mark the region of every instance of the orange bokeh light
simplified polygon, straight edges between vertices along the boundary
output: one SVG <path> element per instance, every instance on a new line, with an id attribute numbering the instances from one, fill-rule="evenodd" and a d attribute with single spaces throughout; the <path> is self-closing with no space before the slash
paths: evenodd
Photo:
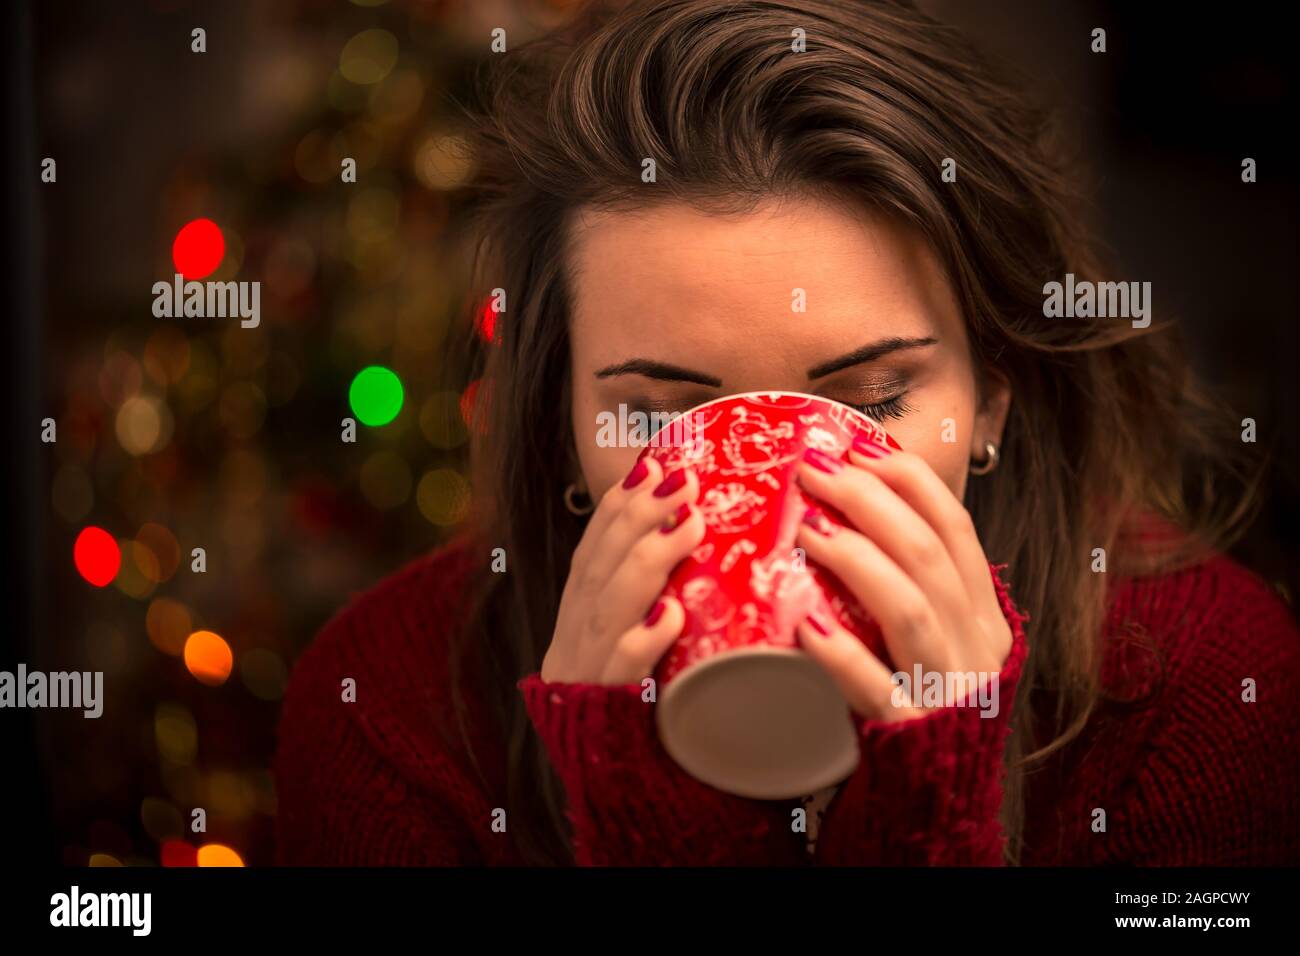
<path id="1" fill-rule="evenodd" d="M 195 631 L 186 641 L 183 654 L 186 667 L 194 677 L 203 683 L 215 686 L 223 684 L 229 677 L 233 664 L 233 654 L 227 642 L 213 631 Z"/>
<path id="2" fill-rule="evenodd" d="M 208 844 L 198 848 L 198 867 L 243 867 L 244 863 L 239 854 L 229 847 L 219 844 Z"/>

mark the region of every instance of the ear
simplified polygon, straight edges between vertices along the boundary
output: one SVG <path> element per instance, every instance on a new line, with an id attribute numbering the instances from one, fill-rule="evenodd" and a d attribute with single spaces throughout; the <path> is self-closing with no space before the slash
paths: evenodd
<path id="1" fill-rule="evenodd" d="M 980 386 L 980 404 L 976 412 L 974 426 L 971 437 L 970 457 L 978 462 L 986 457 L 985 443 L 990 441 L 1000 446 L 1012 398 L 1012 393 L 1009 380 L 1003 372 L 995 367 L 986 366 Z"/>

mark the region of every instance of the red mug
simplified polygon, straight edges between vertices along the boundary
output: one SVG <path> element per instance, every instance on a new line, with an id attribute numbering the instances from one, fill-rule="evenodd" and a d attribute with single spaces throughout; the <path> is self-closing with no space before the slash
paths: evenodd
<path id="1" fill-rule="evenodd" d="M 640 455 L 658 458 L 665 474 L 690 466 L 700 479 L 697 504 L 707 527 L 702 543 L 673 570 L 663 594 L 679 599 L 685 610 L 684 631 L 655 668 L 657 730 L 668 754 L 692 776 L 723 791 L 758 799 L 782 799 L 803 796 L 844 780 L 857 765 L 858 748 L 847 702 L 824 670 L 799 648 L 795 627 L 811 609 L 831 617 L 857 636 L 891 668 L 878 627 L 833 573 L 807 562 L 794 541 L 805 512 L 812 504 L 793 477 L 808 447 L 840 460 L 860 434 L 892 449 L 900 448 L 879 424 L 849 406 L 812 395 L 789 392 L 750 392 L 713 400 L 684 413 L 655 434 Z M 816 503 L 833 523 L 848 524 L 832 506 Z"/>

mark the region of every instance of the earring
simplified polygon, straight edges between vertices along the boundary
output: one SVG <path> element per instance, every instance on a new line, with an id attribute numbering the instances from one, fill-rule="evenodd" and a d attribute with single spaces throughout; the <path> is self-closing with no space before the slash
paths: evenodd
<path id="1" fill-rule="evenodd" d="M 986 457 L 984 461 L 977 463 L 969 469 L 972 475 L 984 475 L 989 473 L 997 466 L 999 459 L 999 450 L 998 445 L 990 441 L 985 442 Z"/>
<path id="2" fill-rule="evenodd" d="M 579 493 L 576 483 L 571 483 L 566 488 L 563 495 L 564 502 L 567 510 L 576 515 L 585 515 L 591 513 L 595 506 L 586 491 L 580 493 L 586 500 L 585 504 L 574 503 L 575 494 Z"/>

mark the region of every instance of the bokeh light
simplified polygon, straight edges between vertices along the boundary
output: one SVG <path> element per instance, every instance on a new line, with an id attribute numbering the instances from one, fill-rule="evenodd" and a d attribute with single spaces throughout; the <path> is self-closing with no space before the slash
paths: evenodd
<path id="1" fill-rule="evenodd" d="M 194 677 L 202 683 L 214 686 L 222 685 L 229 678 L 233 665 L 233 654 L 227 642 L 213 631 L 200 630 L 190 635 L 185 644 L 183 654 L 186 667 Z"/>
<path id="2" fill-rule="evenodd" d="M 429 134 L 417 145 L 413 160 L 413 171 L 417 179 L 429 189 L 441 191 L 454 190 L 467 184 L 474 170 L 475 165 L 472 149 L 461 134 L 440 132 Z"/>
<path id="3" fill-rule="evenodd" d="M 461 474 L 451 469 L 441 468 L 429 471 L 421 478 L 417 491 L 417 501 L 420 512 L 431 523 L 438 526 L 451 526 L 463 521 L 467 515 L 469 502 L 469 484 Z"/>
<path id="4" fill-rule="evenodd" d="M 159 754 L 163 759 L 172 764 L 186 766 L 192 764 L 197 753 L 197 729 L 193 716 L 187 708 L 180 704 L 172 702 L 163 702 L 156 707 L 154 717 L 154 735 Z"/>
<path id="5" fill-rule="evenodd" d="M 180 560 L 180 548 L 175 535 L 165 527 L 152 521 L 141 526 L 136 535 L 136 543 L 149 551 L 153 559 L 152 568 L 146 569 L 142 564 L 141 569 L 153 583 L 162 583 L 170 580 L 178 568 Z"/>
<path id="6" fill-rule="evenodd" d="M 390 73 L 397 62 L 399 47 L 397 38 L 387 30 L 375 28 L 363 31 L 352 37 L 342 49 L 339 59 L 339 70 L 343 77 L 354 84 L 367 85 L 378 83 Z"/>
<path id="7" fill-rule="evenodd" d="M 140 815 L 142 825 L 147 833 L 160 844 L 179 838 L 185 831 L 185 820 L 180 810 L 169 801 L 161 798 L 150 796 L 142 801 Z"/>
<path id="8" fill-rule="evenodd" d="M 219 844 L 206 844 L 198 849 L 197 856 L 197 866 L 202 867 L 243 867 L 244 863 L 239 854 L 230 847 Z"/>
<path id="9" fill-rule="evenodd" d="M 151 334 L 145 345 L 141 362 L 146 373 L 158 386 L 170 386 L 180 381 L 188 368 L 190 357 L 190 343 L 184 333 L 174 325 L 161 325 Z"/>
<path id="10" fill-rule="evenodd" d="M 133 396 L 122 404 L 115 418 L 115 433 L 122 448 L 133 456 L 143 456 L 157 451 L 167 444 L 172 435 L 173 421 L 170 411 L 165 404 L 151 396 Z"/>
<path id="11" fill-rule="evenodd" d="M 404 396 L 403 387 L 397 375 L 390 370 L 381 366 L 369 366 L 356 374 L 349 391 L 349 403 L 358 420 L 367 426 L 382 426 L 391 422 L 401 412 Z"/>
<path id="12" fill-rule="evenodd" d="M 187 606 L 179 601 L 168 597 L 157 597 L 150 604 L 146 614 L 146 630 L 150 640 L 159 650 L 168 655 L 178 657 L 182 655 L 186 640 L 193 631 L 193 623 L 191 614 Z"/>
<path id="13" fill-rule="evenodd" d="M 198 857 L 196 848 L 181 840 L 167 840 L 160 849 L 160 864 L 165 867 L 196 867 L 198 863 Z"/>
<path id="14" fill-rule="evenodd" d="M 479 311 L 476 323 L 476 330 L 483 341 L 493 344 L 497 344 L 497 326 L 498 312 L 493 308 L 492 301 L 488 300 Z"/>
<path id="15" fill-rule="evenodd" d="M 119 542 L 122 559 L 121 567 L 114 581 L 114 585 L 126 596 L 139 600 L 147 599 L 154 591 L 161 575 L 158 559 L 147 546 L 131 539 L 124 539 Z"/>
<path id="16" fill-rule="evenodd" d="M 83 529 L 76 539 L 74 546 L 74 562 L 78 571 L 87 582 L 98 587 L 104 587 L 112 582 L 121 565 L 121 553 L 117 542 L 109 533 L 98 527 L 90 526 Z"/>
<path id="17" fill-rule="evenodd" d="M 215 271 L 221 263 L 225 253 L 225 239 L 216 223 L 205 217 L 188 222 L 178 233 L 173 243 L 172 256 L 176 270 L 187 280 L 201 280 Z"/>

